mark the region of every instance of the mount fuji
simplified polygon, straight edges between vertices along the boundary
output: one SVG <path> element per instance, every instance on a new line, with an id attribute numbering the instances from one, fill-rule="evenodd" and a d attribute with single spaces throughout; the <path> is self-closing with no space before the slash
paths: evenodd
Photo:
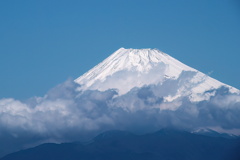
<path id="1" fill-rule="evenodd" d="M 237 89 L 212 78 L 205 74 L 180 62 L 169 55 L 160 51 L 157 49 L 128 49 L 120 48 L 102 62 L 75 80 L 75 82 L 81 85 L 77 90 L 94 90 L 105 91 L 109 89 L 116 89 L 119 95 L 123 95 L 135 88 L 140 88 L 144 86 L 154 85 L 157 86 L 154 93 L 163 97 L 164 102 L 171 102 L 182 97 L 188 97 L 191 102 L 197 102 L 209 99 L 216 94 L 216 90 L 220 88 L 225 88 L 230 93 L 239 95 L 240 91 Z"/>
<path id="2" fill-rule="evenodd" d="M 12 98 L 8 98 L 0 99 L 0 126 L 1 130 L 0 139 L 0 157 L 19 150 L 33 147 L 45 143 L 57 143 L 93 140 L 93 137 L 110 130 L 126 131 L 138 135 L 145 135 L 135 141 L 128 141 L 140 136 L 127 136 L 122 149 L 122 143 L 116 146 L 116 158 L 123 151 L 128 155 L 128 147 L 132 151 L 133 156 L 142 157 L 142 153 L 150 153 L 147 147 L 139 152 L 136 149 L 140 146 L 145 146 L 148 144 L 154 148 L 158 148 L 154 154 L 146 155 L 149 159 L 162 151 L 161 147 L 167 150 L 171 148 L 174 152 L 168 152 L 170 157 L 179 153 L 178 151 L 182 149 L 183 156 L 191 156 L 195 152 L 196 156 L 203 155 L 209 155 L 208 153 L 218 146 L 220 150 L 215 150 L 214 154 L 219 157 L 218 153 L 224 153 L 239 148 L 240 124 L 240 91 L 237 89 L 212 78 L 205 74 L 180 62 L 167 54 L 155 49 L 128 49 L 120 48 L 106 59 L 92 69 L 75 80 L 68 80 L 58 85 L 50 90 L 42 97 L 33 97 L 25 101 L 16 100 Z M 93 141 L 79 145 L 82 150 L 69 149 L 69 155 L 75 154 L 78 160 L 80 155 L 86 155 L 91 157 L 93 152 L 98 158 L 98 148 L 109 148 L 101 153 L 104 157 L 113 151 L 111 149 L 115 144 L 116 140 L 111 138 L 119 135 L 119 132 L 111 132 L 111 134 L 101 134 L 101 143 Z M 35 149 L 30 149 L 12 155 L 18 159 L 20 155 L 30 154 L 30 159 L 32 159 L 31 155 L 48 155 L 50 149 L 53 156 L 64 158 L 61 153 L 65 149 L 65 145 L 60 145 L 56 148 L 51 145 L 46 144 Z M 169 129 L 185 131 L 184 132 L 178 132 L 166 130 L 157 133 L 160 129 Z M 202 146 L 208 146 L 207 152 L 202 152 Z M 226 142 L 232 144 L 224 150 Z M 155 159 L 164 159 L 159 157 L 164 156 L 165 152 Z M 166 148 L 165 144 L 172 144 L 175 146 L 170 146 Z M 153 140 L 148 134 L 154 133 Z M 202 140 L 206 138 L 206 143 L 202 144 Z M 186 142 L 190 144 L 184 149 Z M 193 151 L 191 149 L 193 145 L 196 147 Z M 142 142 L 138 144 L 130 147 L 137 142 Z M 214 158 L 207 156 L 210 159 L 220 159 Z M 191 137 L 197 140 L 193 142 Z M 151 141 L 145 141 L 147 137 Z M 216 144 L 212 147 L 212 141 Z M 106 143 L 104 136 L 109 143 Z M 70 145 L 76 146 L 72 142 Z M 174 145 L 179 143 L 179 147 Z M 50 159 L 41 157 L 40 159 Z M 159 140 L 162 135 L 164 137 Z M 122 142 L 121 138 L 118 142 Z M 165 141 L 168 138 L 169 142 Z M 132 153 L 130 157 L 132 160 Z"/>

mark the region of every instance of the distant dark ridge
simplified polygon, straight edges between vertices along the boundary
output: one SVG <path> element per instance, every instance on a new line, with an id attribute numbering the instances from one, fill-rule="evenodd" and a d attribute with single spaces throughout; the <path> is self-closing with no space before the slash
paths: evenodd
<path id="1" fill-rule="evenodd" d="M 108 131 L 96 136 L 89 144 L 73 143 L 53 144 L 51 143 L 45 144 L 32 148 L 13 153 L 1 158 L 1 160 L 73 160 L 114 160 L 188 160 L 240 160 L 240 138 L 234 138 L 230 139 L 228 138 L 199 135 L 183 131 L 168 129 L 159 130 L 161 131 L 143 135 L 136 135 L 129 132 L 119 131 Z"/>

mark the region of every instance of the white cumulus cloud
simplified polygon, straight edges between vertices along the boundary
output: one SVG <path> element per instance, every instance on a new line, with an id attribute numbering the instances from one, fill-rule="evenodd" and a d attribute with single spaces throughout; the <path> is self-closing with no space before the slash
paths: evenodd
<path id="1" fill-rule="evenodd" d="M 234 130 L 234 133 L 240 134 L 240 121 L 239 117 L 240 113 L 240 95 L 229 93 L 227 88 L 222 87 L 215 91 L 216 94 L 207 101 L 193 102 L 187 97 L 181 97 L 169 102 L 163 98 L 170 95 L 157 90 L 169 86 L 168 82 L 164 85 L 160 84 L 145 86 L 138 88 L 134 88 L 124 95 L 119 95 L 115 89 L 105 91 L 91 90 L 81 91 L 77 91 L 78 85 L 71 80 L 67 81 L 50 90 L 44 97 L 33 97 L 24 102 L 12 98 L 4 99 L 0 99 L 0 139 L 1 141 L 0 148 L 7 144 L 12 144 L 6 149 L 0 149 L 0 155 L 31 145 L 35 145 L 44 142 L 62 142 L 80 140 L 89 138 L 103 131 L 111 129 L 129 130 L 138 133 L 142 133 L 155 131 L 164 127 L 174 127 L 192 130 L 196 128 L 217 128 L 220 130 Z M 172 89 L 171 93 L 176 92 Z"/>

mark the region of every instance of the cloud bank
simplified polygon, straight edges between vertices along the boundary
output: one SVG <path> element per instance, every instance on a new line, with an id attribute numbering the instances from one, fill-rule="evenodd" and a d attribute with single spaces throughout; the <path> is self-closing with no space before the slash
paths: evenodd
<path id="1" fill-rule="evenodd" d="M 161 88 L 167 87 L 168 83 L 165 86 L 161 85 L 151 85 L 138 88 L 134 88 L 126 94 L 119 96 L 117 90 L 112 89 L 103 92 L 96 90 L 77 91 L 78 85 L 71 80 L 70 79 L 50 90 L 44 97 L 33 97 L 24 102 L 10 98 L 0 99 L 0 138 L 1 142 L 0 147 L 0 156 L 18 149 L 35 145 L 45 142 L 61 142 L 83 140 L 90 138 L 103 131 L 111 129 L 127 130 L 137 133 L 145 133 L 155 131 L 165 127 L 173 127 L 191 130 L 198 128 L 219 128 L 226 131 L 234 131 L 235 134 L 240 134 L 240 121 L 239 117 L 240 113 L 240 96 L 229 92 L 227 88 L 223 87 L 211 92 L 216 93 L 207 101 L 191 102 L 188 97 L 184 97 L 178 98 L 170 102 L 164 100 L 165 93 L 160 92 Z"/>

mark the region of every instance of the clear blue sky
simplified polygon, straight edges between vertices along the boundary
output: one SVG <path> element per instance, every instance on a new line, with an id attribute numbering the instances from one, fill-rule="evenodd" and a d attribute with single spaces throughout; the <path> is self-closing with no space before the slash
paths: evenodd
<path id="1" fill-rule="evenodd" d="M 0 2 L 0 98 L 9 97 L 20 99 L 25 99 L 34 96 L 43 96 L 49 89 L 71 77 L 76 78 L 103 60 L 120 47 L 129 48 L 157 48 L 167 53 L 188 65 L 205 73 L 213 72 L 211 76 L 223 82 L 240 89 L 240 2 L 237 0 L 33 0 L 6 0 Z"/>

